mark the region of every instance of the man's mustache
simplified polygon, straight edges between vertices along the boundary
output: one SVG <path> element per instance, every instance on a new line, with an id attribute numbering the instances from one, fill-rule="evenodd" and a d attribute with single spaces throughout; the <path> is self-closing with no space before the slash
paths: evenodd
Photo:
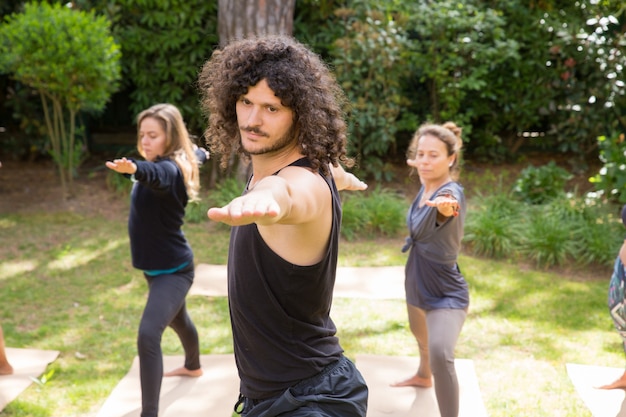
<path id="1" fill-rule="evenodd" d="M 258 128 L 256 127 L 252 127 L 246 126 L 244 127 L 240 127 L 241 130 L 259 135 L 266 136 L 266 137 L 269 136 L 269 135 Z"/>

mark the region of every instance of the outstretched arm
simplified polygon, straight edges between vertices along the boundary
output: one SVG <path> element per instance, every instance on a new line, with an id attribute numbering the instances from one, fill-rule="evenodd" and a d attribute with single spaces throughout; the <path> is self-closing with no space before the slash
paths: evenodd
<path id="1" fill-rule="evenodd" d="M 330 167 L 338 190 L 353 190 L 357 191 L 364 190 L 368 187 L 366 183 L 360 180 L 353 174 L 348 172 L 340 165 L 336 167 L 331 164 Z"/>
<path id="2" fill-rule="evenodd" d="M 258 182 L 244 195 L 236 198 L 226 205 L 220 208 L 210 208 L 207 214 L 211 220 L 219 221 L 234 226 L 255 223 L 259 225 L 284 224 L 294 225 L 310 222 L 324 213 L 325 208 L 329 207 L 330 195 L 328 186 L 321 176 L 301 167 L 287 167 L 278 174 L 265 177 Z"/>

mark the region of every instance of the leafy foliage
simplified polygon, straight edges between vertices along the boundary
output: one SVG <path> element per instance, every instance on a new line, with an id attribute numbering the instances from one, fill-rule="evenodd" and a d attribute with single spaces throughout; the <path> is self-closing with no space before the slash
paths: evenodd
<path id="1" fill-rule="evenodd" d="M 608 201 L 626 203 L 626 192 L 624 192 L 626 185 L 626 154 L 624 150 L 624 140 L 625 136 L 623 133 L 613 137 L 601 136 L 598 138 L 598 142 L 600 150 L 600 158 L 604 165 L 597 174 L 589 180 L 595 184 L 595 189 L 602 193 Z"/>
<path id="2" fill-rule="evenodd" d="M 563 168 L 559 167 L 553 160 L 549 163 L 539 167 L 529 166 L 522 171 L 515 183 L 513 191 L 513 195 L 519 199 L 532 204 L 540 204 L 548 201 L 560 195 L 564 194 L 564 187 L 567 181 L 572 178 L 571 174 Z"/>
<path id="3" fill-rule="evenodd" d="M 466 220 L 464 242 L 470 247 L 472 252 L 478 255 L 490 257 L 497 259 L 508 258 L 514 256 L 521 239 L 521 224 L 516 220 L 520 215 L 521 206 L 507 193 L 497 193 L 485 196 L 479 195 L 477 199 L 479 203 L 477 208 L 472 206 Z"/>
<path id="4" fill-rule="evenodd" d="M 218 43 L 217 26 L 217 1 L 149 0 L 138 1 L 132 0 L 84 0 L 84 7 L 93 7 L 107 15 L 112 22 L 113 33 L 121 45 L 123 54 L 122 63 L 125 87 L 132 87 L 131 97 L 132 101 L 131 110 L 135 114 L 156 103 L 165 102 L 175 104 L 181 111 L 191 132 L 202 132 L 204 123 L 198 102 L 196 83 L 199 70 Z"/>
<path id="5" fill-rule="evenodd" d="M 405 228 L 405 216 L 408 205 L 404 198 L 391 190 L 379 187 L 366 192 L 350 192 L 342 195 L 343 203 L 343 213 L 341 230 L 342 236 L 348 240 L 370 237 L 380 235 L 390 237 L 396 236 Z"/>
<path id="6" fill-rule="evenodd" d="M 412 35 L 407 57 L 414 75 L 427 84 L 430 102 L 430 114 L 428 118 L 436 122 L 453 120 L 462 125 L 468 125 L 472 118 L 482 115 L 485 109 L 480 110 L 475 106 L 463 107 L 467 98 L 474 101 L 491 93 L 489 85 L 489 73 L 501 63 L 517 58 L 517 44 L 509 39 L 505 30 L 506 20 L 493 9 L 475 6 L 471 1 L 462 2 L 448 0 L 433 2 L 412 2 L 407 5 L 409 19 L 406 25 Z"/>
<path id="7" fill-rule="evenodd" d="M 623 239 L 623 226 L 613 211 L 613 207 L 599 204 L 595 200 L 578 197 L 561 192 L 558 197 L 538 203 L 516 201 L 513 196 L 505 193 L 498 193 L 479 198 L 479 203 L 468 212 L 464 242 L 471 253 L 494 258 L 505 258 L 520 261 L 532 261 L 539 269 L 568 264 L 583 266 L 590 265 L 611 266 Z"/>
<path id="8" fill-rule="evenodd" d="M 81 161 L 81 144 L 75 141 L 77 111 L 99 111 L 104 107 L 110 95 L 116 88 L 120 77 L 119 48 L 109 32 L 109 23 L 104 17 L 96 17 L 94 13 L 76 11 L 60 5 L 50 5 L 46 3 L 25 4 L 24 12 L 9 15 L 0 29 L 0 71 L 12 74 L 15 79 L 37 90 L 41 98 L 49 137 L 52 144 L 51 154 L 58 166 L 64 191 L 71 193 L 74 170 Z"/>
<path id="9" fill-rule="evenodd" d="M 334 42 L 330 52 L 339 82 L 347 93 L 351 104 L 349 124 L 350 140 L 349 152 L 357 157 L 360 170 L 378 180 L 383 179 L 390 180 L 393 172 L 385 166 L 384 156 L 395 151 L 396 122 L 402 107 L 408 101 L 402 94 L 400 80 L 407 75 L 408 68 L 400 63 L 405 41 L 404 36 L 390 15 L 380 11 L 369 10 L 365 5 L 363 9 L 339 9 L 335 13 L 344 19 L 345 35 Z"/>

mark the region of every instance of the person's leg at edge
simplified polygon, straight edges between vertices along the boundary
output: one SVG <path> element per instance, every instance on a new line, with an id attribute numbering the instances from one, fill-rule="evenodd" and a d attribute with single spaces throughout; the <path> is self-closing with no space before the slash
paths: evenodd
<path id="1" fill-rule="evenodd" d="M 14 371 L 13 368 L 8 361 L 6 355 L 4 339 L 3 331 L 0 325 L 0 375 L 8 375 L 13 374 Z"/>
<path id="2" fill-rule="evenodd" d="M 621 263 L 615 262 L 614 271 L 611 277 L 607 301 L 609 313 L 613 321 L 614 327 L 622 339 L 623 349 L 626 355 L 626 328 L 624 324 L 626 321 L 626 312 L 624 306 L 625 297 L 623 283 L 619 268 L 622 268 Z M 599 389 L 611 390 L 612 389 L 622 389 L 626 390 L 626 369 L 622 375 L 611 383 L 596 387 Z"/>
<path id="3" fill-rule="evenodd" d="M 436 397 L 441 417 L 458 417 L 459 409 L 459 386 L 455 368 L 454 355 L 455 347 L 467 314 L 466 310 L 456 309 L 437 309 L 426 312 L 426 317 L 429 336 L 430 363 L 432 368 Z"/>
<path id="4" fill-rule="evenodd" d="M 597 387 L 599 389 L 611 390 L 612 389 L 621 389 L 626 390 L 626 369 L 623 374 L 619 378 L 612 382 L 608 384 Z M 626 353 L 626 332 L 619 331 L 621 336 L 622 335 L 624 352 Z"/>
<path id="5" fill-rule="evenodd" d="M 407 308 L 410 328 L 417 342 L 419 351 L 420 361 L 417 373 L 411 377 L 405 380 L 391 384 L 391 386 L 396 387 L 413 386 L 427 388 L 432 386 L 432 374 L 430 364 L 428 342 L 428 331 L 426 321 L 426 315 L 425 311 L 417 307 L 407 304 Z"/>
<path id="6" fill-rule="evenodd" d="M 177 273 L 172 275 L 162 275 L 154 277 L 146 277 L 149 285 L 148 299 L 140 322 L 137 341 L 140 370 L 140 379 L 142 394 L 142 408 L 141 417 L 158 417 L 159 398 L 163 374 L 163 360 L 161 346 L 162 335 L 164 331 L 184 305 L 185 297 L 191 285 L 191 281 Z"/>

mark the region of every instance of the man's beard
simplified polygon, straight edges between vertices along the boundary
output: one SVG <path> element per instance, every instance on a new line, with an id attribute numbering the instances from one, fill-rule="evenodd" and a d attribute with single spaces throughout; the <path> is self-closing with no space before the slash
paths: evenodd
<path id="1" fill-rule="evenodd" d="M 295 139 L 295 129 L 293 125 L 287 132 L 276 141 L 262 148 L 258 149 L 249 150 L 244 147 L 245 152 L 249 155 L 261 155 L 271 153 L 275 153 L 283 149 L 292 144 Z M 241 130 L 263 135 L 265 137 L 269 136 L 264 132 L 256 128 L 241 128 Z M 242 145 L 243 147 L 243 140 Z"/>

